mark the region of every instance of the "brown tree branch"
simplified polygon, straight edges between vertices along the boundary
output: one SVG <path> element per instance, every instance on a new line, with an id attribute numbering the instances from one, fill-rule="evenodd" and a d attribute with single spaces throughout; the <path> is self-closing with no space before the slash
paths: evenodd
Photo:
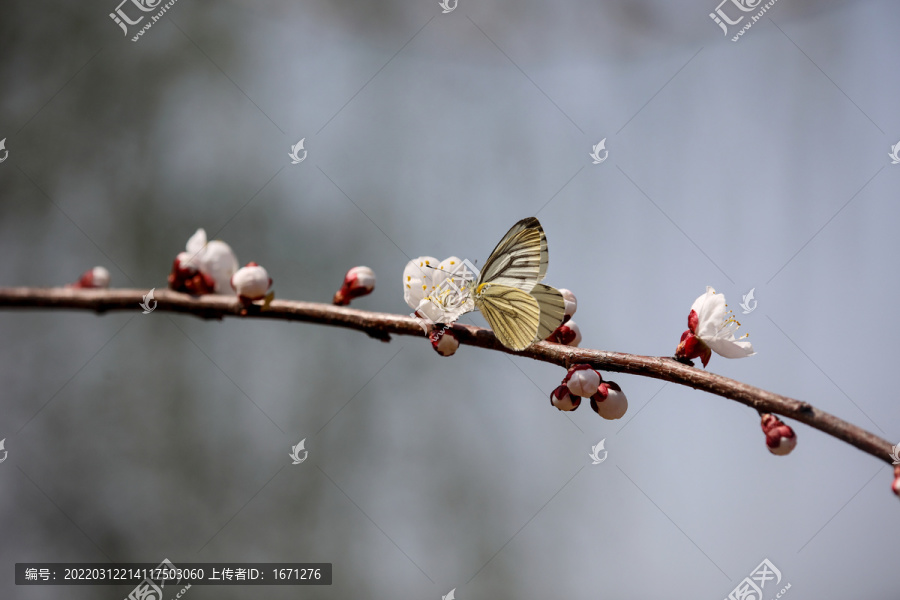
<path id="1" fill-rule="evenodd" d="M 452 328 L 460 343 L 527 357 L 565 367 L 581 363 L 588 364 L 596 369 L 649 377 L 691 387 L 742 403 L 760 412 L 774 413 L 799 421 L 844 441 L 891 465 L 892 444 L 876 435 L 801 401 L 774 393 L 681 363 L 670 357 L 653 357 L 570 347 L 546 342 L 537 343 L 521 352 L 510 351 L 499 342 L 490 330 L 456 323 Z M 266 310 L 250 310 L 249 314 L 241 315 L 242 306 L 235 297 L 214 295 L 196 297 L 168 290 L 156 290 L 154 294 L 157 304 L 154 310 L 184 313 L 204 318 L 220 319 L 226 316 L 249 318 L 266 318 L 315 323 L 359 330 L 374 338 L 390 341 L 390 334 L 424 336 L 422 328 L 410 317 L 300 301 L 273 300 Z M 119 289 L 31 288 L 0 288 L 0 308 L 83 309 L 101 313 L 113 310 L 142 311 L 139 306 L 147 290 Z"/>

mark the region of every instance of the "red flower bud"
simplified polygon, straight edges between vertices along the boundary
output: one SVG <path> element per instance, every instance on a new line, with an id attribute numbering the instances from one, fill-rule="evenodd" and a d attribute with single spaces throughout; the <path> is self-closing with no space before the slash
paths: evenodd
<path id="1" fill-rule="evenodd" d="M 574 295 L 570 290 L 563 288 L 557 289 L 563 297 L 565 303 L 563 323 L 567 322 L 575 314 L 577 307 L 577 300 Z"/>
<path id="2" fill-rule="evenodd" d="M 591 397 L 590 402 L 591 408 L 600 416 L 608 420 L 615 420 L 621 418 L 627 411 L 628 406 L 627 399 L 621 388 L 617 383 L 611 381 L 601 383 L 598 387 L 598 391 Z"/>
<path id="3" fill-rule="evenodd" d="M 567 318 L 546 340 L 556 343 L 576 347 L 579 345 L 582 339 L 580 329 L 575 321 Z"/>
<path id="4" fill-rule="evenodd" d="M 777 455 L 788 455 L 796 446 L 797 440 L 796 435 L 791 427 L 784 423 L 774 415 L 769 413 L 765 413 L 761 415 L 761 427 L 766 437 L 766 444 L 770 452 Z"/>
<path id="5" fill-rule="evenodd" d="M 264 299 L 273 281 L 269 276 L 265 268 L 260 266 L 256 262 L 251 262 L 239 269 L 231 276 L 230 281 L 231 287 L 236 293 L 243 304 L 251 303 L 258 300 Z"/>
<path id="6" fill-rule="evenodd" d="M 435 351 L 442 356 L 452 356 L 456 352 L 460 345 L 455 333 L 449 328 L 435 329 L 430 332 L 428 336 Z"/>
<path id="7" fill-rule="evenodd" d="M 342 286 L 334 295 L 333 300 L 333 304 L 341 306 L 349 305 L 352 299 L 371 293 L 375 285 L 375 274 L 369 267 L 361 266 L 351 268 L 346 274 Z"/>
<path id="8" fill-rule="evenodd" d="M 572 395 L 567 385 L 562 384 L 551 392 L 550 399 L 551 405 L 562 411 L 574 411 L 579 407 L 582 400 L 580 396 Z"/>
<path id="9" fill-rule="evenodd" d="M 892 490 L 896 495 L 900 496 L 900 465 L 895 465 L 894 470 L 894 480 L 892 484 Z"/>
<path id="10" fill-rule="evenodd" d="M 97 266 L 84 272 L 76 283 L 68 285 L 67 287 L 74 288 L 96 289 L 109 287 L 110 275 L 107 269 L 101 266 Z"/>
<path id="11" fill-rule="evenodd" d="M 567 385 L 571 393 L 578 396 L 588 397 L 594 394 L 602 381 L 599 373 L 588 365 L 584 364 L 580 364 L 571 366 L 562 382 L 563 385 Z"/>

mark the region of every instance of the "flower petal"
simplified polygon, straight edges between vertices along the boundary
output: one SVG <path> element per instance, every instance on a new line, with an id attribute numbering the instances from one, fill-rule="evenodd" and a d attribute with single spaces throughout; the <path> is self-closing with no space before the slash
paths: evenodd
<path id="1" fill-rule="evenodd" d="M 716 294 L 712 287 L 708 287 L 707 292 L 697 312 L 698 316 L 697 336 L 708 342 L 707 338 L 714 338 L 723 325 L 726 314 L 726 302 L 723 294 Z"/>
<path id="2" fill-rule="evenodd" d="M 201 252 L 207 243 L 207 236 L 205 231 L 203 228 L 199 228 L 189 239 L 186 245 L 186 251 L 192 255 L 196 255 Z"/>
<path id="3" fill-rule="evenodd" d="M 747 341 L 743 341 L 735 340 L 732 333 L 729 338 L 721 338 L 705 339 L 704 342 L 716 353 L 726 358 L 742 358 L 755 354 L 751 343 Z"/>
<path id="4" fill-rule="evenodd" d="M 707 286 L 707 291 L 696 299 L 692 305 L 691 310 L 695 311 L 699 314 L 704 303 L 711 291 L 714 295 L 715 291 L 711 286 Z"/>
<path id="5" fill-rule="evenodd" d="M 463 297 L 445 298 L 445 303 L 441 308 L 442 314 L 438 322 L 447 324 L 455 322 L 462 315 L 475 310 L 474 301 L 470 295 L 466 295 Z"/>
<path id="6" fill-rule="evenodd" d="M 444 311 L 439 305 L 430 300 L 430 298 L 425 298 L 415 307 L 415 311 L 424 318 L 433 323 L 443 322 Z"/>
<path id="7" fill-rule="evenodd" d="M 403 276 L 403 282 L 404 300 L 412 309 L 417 309 L 423 298 L 431 293 L 433 289 L 433 276 L 434 270 L 428 266 L 436 266 L 439 262 L 433 257 L 427 256 L 423 256 L 408 262 L 404 269 Z"/>
<path id="8" fill-rule="evenodd" d="M 201 270 L 212 276 L 215 282 L 215 292 L 221 294 L 231 294 L 231 278 L 239 268 L 239 263 L 229 244 L 219 240 L 213 240 L 207 244 L 202 255 Z"/>

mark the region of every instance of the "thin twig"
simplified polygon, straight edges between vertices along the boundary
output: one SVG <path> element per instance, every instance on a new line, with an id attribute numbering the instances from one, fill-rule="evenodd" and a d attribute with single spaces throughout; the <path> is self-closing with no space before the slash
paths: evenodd
<path id="1" fill-rule="evenodd" d="M 490 330 L 456 323 L 451 327 L 461 344 L 523 356 L 567 368 L 574 364 L 586 363 L 596 369 L 649 377 L 691 387 L 742 403 L 762 413 L 775 413 L 806 424 L 846 442 L 891 465 L 892 446 L 887 440 L 802 401 L 774 393 L 681 363 L 670 357 L 654 357 L 571 347 L 545 342 L 535 344 L 523 351 L 517 352 L 503 347 Z M 374 338 L 389 341 L 392 334 L 424 337 L 425 332 L 413 318 L 399 315 L 371 312 L 319 303 L 275 300 L 264 310 L 250 310 L 249 314 L 241 315 L 242 306 L 235 297 L 214 295 L 196 297 L 168 290 L 158 290 L 154 292 L 157 310 L 183 313 L 209 319 L 226 317 L 279 319 L 315 323 L 359 330 Z M 114 310 L 138 311 L 146 290 L 122 289 L 18 288 L 0 288 L 0 308 L 83 309 L 101 313 Z"/>

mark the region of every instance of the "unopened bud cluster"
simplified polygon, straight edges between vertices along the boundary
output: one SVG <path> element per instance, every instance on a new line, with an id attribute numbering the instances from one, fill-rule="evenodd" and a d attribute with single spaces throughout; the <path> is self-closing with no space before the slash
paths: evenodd
<path id="1" fill-rule="evenodd" d="M 550 396 L 551 405 L 562 411 L 574 411 L 580 406 L 582 398 L 586 397 L 590 399 L 591 408 L 602 417 L 609 420 L 615 420 L 621 418 L 626 412 L 628 407 L 627 398 L 619 385 L 611 381 L 604 381 L 599 373 L 588 365 L 584 364 L 579 364 L 571 367 L 559 386 L 553 390 Z"/>
<path id="2" fill-rule="evenodd" d="M 238 269 L 239 263 L 229 244 L 219 240 L 207 241 L 206 231 L 200 227 L 188 240 L 185 251 L 179 253 L 175 258 L 171 272 L 168 277 L 169 287 L 174 290 L 194 295 L 217 294 L 228 294 L 231 287 L 231 278 Z"/>
<path id="3" fill-rule="evenodd" d="M 255 303 L 270 302 L 275 293 L 269 292 L 272 280 L 265 268 L 254 262 L 250 262 L 245 266 L 240 268 L 236 255 L 228 244 L 219 240 L 208 241 L 205 230 L 200 228 L 188 240 L 185 251 L 179 253 L 174 261 L 172 270 L 168 277 L 169 287 L 174 290 L 195 295 L 235 293 L 243 307 L 240 314 L 247 314 L 248 308 Z"/>

